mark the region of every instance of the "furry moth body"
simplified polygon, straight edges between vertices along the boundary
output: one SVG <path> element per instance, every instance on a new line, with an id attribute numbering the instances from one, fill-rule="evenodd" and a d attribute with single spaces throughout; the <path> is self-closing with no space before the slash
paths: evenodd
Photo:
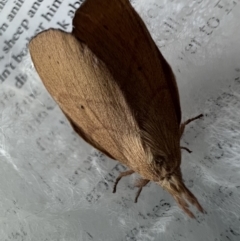
<path id="1" fill-rule="evenodd" d="M 180 139 L 186 124 L 202 116 L 202 114 L 181 124 L 181 111 L 178 90 L 174 75 L 171 68 L 156 46 L 145 25 L 128 0 L 86 0 L 76 12 L 73 22 L 73 33 L 66 33 L 59 30 L 50 29 L 39 34 L 31 40 L 29 46 L 31 57 L 36 69 L 46 88 L 58 104 L 72 125 L 74 129 L 82 138 L 93 146 L 113 159 L 120 161 L 128 167 L 129 171 L 120 174 L 115 183 L 114 192 L 119 179 L 135 172 L 142 176 L 137 185 L 139 189 L 136 200 L 142 189 L 149 181 L 153 181 L 160 185 L 172 195 L 178 204 L 190 217 L 194 217 L 193 213 L 189 210 L 187 201 L 196 206 L 199 211 L 204 212 L 196 198 L 184 185 L 180 168 L 181 160 Z"/>

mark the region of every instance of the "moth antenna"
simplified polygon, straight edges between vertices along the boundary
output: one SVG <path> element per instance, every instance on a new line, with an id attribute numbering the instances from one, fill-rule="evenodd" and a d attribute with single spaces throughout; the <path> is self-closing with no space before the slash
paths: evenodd
<path id="1" fill-rule="evenodd" d="M 180 125 L 180 135 L 181 137 L 184 131 L 185 127 L 185 126 L 193 121 L 198 119 L 204 116 L 202 115 L 204 114 L 201 114 L 193 118 L 191 118 L 187 120 Z"/>
<path id="2" fill-rule="evenodd" d="M 137 194 L 136 192 L 135 203 L 137 203 L 138 199 L 138 198 L 140 195 L 143 187 L 147 185 L 150 181 L 151 180 L 143 179 L 138 179 L 136 183 L 135 182 L 135 186 L 139 188 Z"/>
<path id="3" fill-rule="evenodd" d="M 116 191 L 116 188 L 118 183 L 122 178 L 122 177 L 130 175 L 134 173 L 134 171 L 132 170 L 127 170 L 129 171 L 122 172 L 120 173 L 115 182 L 113 189 L 113 193 L 117 192 Z"/>
<path id="4" fill-rule="evenodd" d="M 192 151 L 186 147 L 180 147 L 180 149 L 184 149 L 185 150 L 189 153 L 192 153 Z"/>

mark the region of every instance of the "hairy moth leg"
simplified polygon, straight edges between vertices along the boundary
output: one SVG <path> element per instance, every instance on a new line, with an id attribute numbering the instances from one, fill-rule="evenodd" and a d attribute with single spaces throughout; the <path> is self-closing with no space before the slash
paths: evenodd
<path id="1" fill-rule="evenodd" d="M 182 147 L 181 145 L 180 149 L 183 149 L 187 151 L 188 153 L 192 153 L 192 151 L 186 147 Z"/>
<path id="2" fill-rule="evenodd" d="M 135 185 L 135 186 L 139 188 L 135 198 L 135 202 L 136 204 L 138 200 L 138 196 L 139 197 L 143 187 L 147 185 L 150 181 L 151 180 L 143 179 L 139 179 Z"/>
<path id="3" fill-rule="evenodd" d="M 116 180 L 114 185 L 113 192 L 114 194 L 116 192 L 116 188 L 118 183 L 121 179 L 121 178 L 132 174 L 135 172 L 132 170 L 127 170 L 129 171 L 122 172 L 120 173 Z"/>
<path id="4" fill-rule="evenodd" d="M 184 131 L 185 127 L 185 126 L 193 121 L 198 119 L 204 116 L 202 115 L 204 114 L 201 114 L 193 118 L 187 120 L 180 125 L 180 135 L 181 137 Z"/>

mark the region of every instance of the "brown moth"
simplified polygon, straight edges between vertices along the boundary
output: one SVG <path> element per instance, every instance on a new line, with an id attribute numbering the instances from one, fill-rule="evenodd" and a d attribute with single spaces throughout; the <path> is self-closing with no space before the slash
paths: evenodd
<path id="1" fill-rule="evenodd" d="M 174 198 L 178 204 L 190 217 L 195 217 L 189 209 L 187 201 L 194 205 L 202 213 L 203 209 L 195 197 L 184 184 L 180 168 L 181 160 L 181 149 L 189 149 L 180 146 L 180 139 L 186 125 L 192 121 L 201 117 L 200 115 L 181 124 L 181 110 L 178 89 L 173 71 L 160 52 L 141 18 L 130 4 L 129 0 L 86 0 L 76 12 L 73 22 L 73 33 L 66 33 L 59 30 L 50 29 L 39 34 L 31 40 L 29 46 L 31 57 L 36 69 L 46 88 L 60 107 L 77 133 L 87 142 L 111 158 L 119 161 L 130 169 L 120 174 L 115 183 L 114 192 L 120 179 L 135 172 L 140 174 L 142 178 L 137 183 L 138 191 L 135 201 L 136 201 L 143 187 L 152 180 L 169 192 Z"/>

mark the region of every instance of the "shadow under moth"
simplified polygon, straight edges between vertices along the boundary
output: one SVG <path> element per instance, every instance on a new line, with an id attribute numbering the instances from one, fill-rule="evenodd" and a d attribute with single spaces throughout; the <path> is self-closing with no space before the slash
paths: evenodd
<path id="1" fill-rule="evenodd" d="M 46 88 L 68 119 L 75 131 L 87 142 L 111 158 L 119 161 L 130 169 L 120 174 L 115 183 L 114 192 L 120 179 L 135 172 L 141 175 L 141 179 L 136 184 L 138 190 L 135 203 L 143 187 L 151 181 L 155 182 L 170 193 L 179 205 L 190 217 L 195 217 L 189 209 L 188 202 L 195 206 L 200 212 L 205 212 L 196 198 L 185 185 L 183 181 L 180 167 L 181 161 L 181 149 L 189 150 L 185 147 L 180 147 L 180 140 L 186 125 L 192 121 L 201 117 L 201 115 L 188 120 L 181 124 L 181 110 L 178 89 L 172 69 L 158 49 L 144 23 L 128 0 L 86 0 L 76 12 L 73 21 L 73 29 L 71 33 L 67 33 L 60 30 L 50 29 L 39 34 L 32 39 L 29 44 L 30 54 L 35 67 Z"/>

